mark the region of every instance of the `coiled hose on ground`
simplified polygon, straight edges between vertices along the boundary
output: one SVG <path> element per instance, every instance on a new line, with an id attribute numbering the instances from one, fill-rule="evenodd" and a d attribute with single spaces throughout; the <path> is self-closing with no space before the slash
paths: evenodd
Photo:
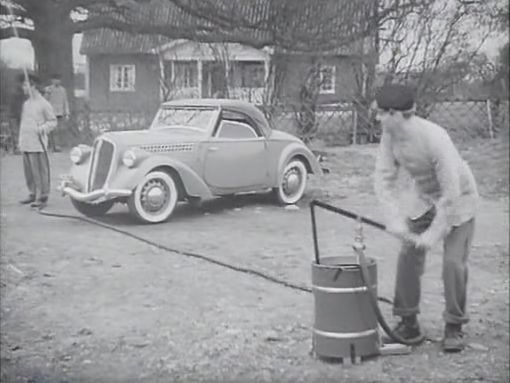
<path id="1" fill-rule="evenodd" d="M 165 251 L 198 259 L 239 272 L 256 276 L 277 284 L 300 291 L 311 293 L 312 289 L 302 285 L 297 284 L 278 278 L 257 270 L 235 265 L 206 256 L 201 254 L 175 249 L 145 238 L 94 219 L 66 214 L 45 211 L 41 209 L 39 213 L 45 216 L 58 218 L 73 219 L 99 226 L 155 247 Z M 362 249 L 355 249 L 359 257 L 361 274 L 364 282 L 368 290 L 371 303 L 378 321 L 381 326 L 390 338 L 396 342 L 408 345 L 414 345 L 418 342 L 413 342 L 403 339 L 393 332 L 385 320 L 379 307 L 378 300 L 392 305 L 393 302 L 386 298 L 377 296 L 370 280 L 366 258 Z M 324 208 L 361 221 L 369 224 L 384 231 L 386 226 L 342 209 L 337 208 L 319 201 L 312 201 L 311 206 L 313 223 L 315 220 L 313 206 L 319 206 Z M 42 141 L 41 137 L 39 137 L 43 148 L 48 168 L 48 175 L 50 175 L 49 158 L 46 148 Z M 314 243 L 316 246 L 316 241 L 315 222 L 314 225 Z"/>
<path id="2" fill-rule="evenodd" d="M 238 266 L 197 253 L 175 249 L 129 232 L 116 227 L 94 219 L 78 216 L 40 210 L 39 213 L 45 216 L 59 218 L 72 219 L 95 225 L 118 233 L 168 252 L 198 259 L 239 272 L 259 277 L 271 282 L 296 290 L 303 292 L 311 293 L 312 289 L 308 287 L 290 282 L 270 275 L 260 271 L 240 266 Z M 361 274 L 368 289 L 371 303 L 379 323 L 388 336 L 396 342 L 408 345 L 414 345 L 415 343 L 406 341 L 394 334 L 384 319 L 382 314 L 378 305 L 378 300 L 392 305 L 392 301 L 383 297 L 377 297 L 371 283 L 366 282 L 370 280 L 365 256 L 363 251 L 359 252 L 360 268 Z"/>

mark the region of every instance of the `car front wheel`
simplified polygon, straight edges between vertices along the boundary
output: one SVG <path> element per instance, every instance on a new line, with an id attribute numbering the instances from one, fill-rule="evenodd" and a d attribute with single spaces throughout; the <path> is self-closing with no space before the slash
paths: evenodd
<path id="1" fill-rule="evenodd" d="M 303 196 L 306 188 L 307 178 L 307 170 L 305 164 L 300 160 L 291 160 L 284 168 L 280 179 L 280 183 L 277 188 L 273 189 L 279 203 L 286 205 L 297 203 Z"/>
<path id="2" fill-rule="evenodd" d="M 102 216 L 108 212 L 114 204 L 113 200 L 104 201 L 99 203 L 89 203 L 76 200 L 71 197 L 71 202 L 76 209 L 82 214 L 88 217 L 97 217 Z"/>
<path id="3" fill-rule="evenodd" d="M 141 221 L 148 223 L 159 223 L 168 219 L 171 215 L 178 201 L 178 192 L 176 184 L 172 176 L 165 172 L 161 171 L 154 171 L 147 174 L 139 185 L 134 190 L 128 201 L 128 206 L 131 214 Z"/>

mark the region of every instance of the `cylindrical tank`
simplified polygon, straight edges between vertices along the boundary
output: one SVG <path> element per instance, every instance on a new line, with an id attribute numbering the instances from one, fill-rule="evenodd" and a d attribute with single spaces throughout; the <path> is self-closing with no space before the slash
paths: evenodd
<path id="1" fill-rule="evenodd" d="M 354 256 L 322 257 L 320 263 L 312 262 L 312 285 L 315 309 L 315 321 L 313 331 L 313 339 L 314 351 L 318 357 L 333 358 L 349 358 L 353 361 L 357 358 L 379 354 L 379 339 L 377 318 L 371 304 L 368 290 L 363 280 L 357 258 Z M 370 278 L 369 282 L 377 293 L 377 269 L 375 260 L 367 257 L 367 265 Z"/>

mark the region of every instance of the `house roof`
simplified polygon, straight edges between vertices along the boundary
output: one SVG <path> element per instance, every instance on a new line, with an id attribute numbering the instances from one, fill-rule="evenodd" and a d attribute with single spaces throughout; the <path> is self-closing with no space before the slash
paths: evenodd
<path id="1" fill-rule="evenodd" d="M 230 30 L 215 32 L 217 29 L 210 21 L 198 18 L 176 6 L 169 0 L 151 0 L 138 6 L 135 12 L 129 13 L 129 22 L 135 24 L 149 24 L 162 27 L 189 29 L 196 27 L 210 28 L 210 32 L 202 32 L 207 34 L 207 41 L 227 42 L 229 34 L 237 37 L 241 35 L 252 41 L 262 44 L 269 41 L 275 36 L 282 41 L 282 45 L 289 41 L 294 41 L 305 45 L 317 46 L 317 35 L 323 41 L 337 41 L 338 36 L 349 36 L 364 25 L 361 21 L 366 17 L 367 8 L 361 5 L 371 5 L 374 0 L 322 0 L 318 2 L 310 2 L 306 0 L 295 0 L 288 2 L 273 2 L 269 0 L 217 0 L 216 6 L 224 9 L 225 18 L 237 19 L 233 15 L 244 22 L 234 31 Z M 114 53 L 120 54 L 149 53 L 153 49 L 173 40 L 160 35 L 146 35 L 107 29 L 85 30 L 80 52 L 87 55 Z M 350 54 L 356 45 L 350 44 L 351 46 L 329 47 L 327 53 Z M 201 41 L 198 35 L 196 40 Z M 287 8 L 276 9 L 283 6 Z"/>
<path id="2" fill-rule="evenodd" d="M 99 29 L 89 30 L 84 32 L 80 50 L 81 54 L 90 55 L 108 53 L 128 54 L 139 53 L 149 53 L 152 49 L 172 41 L 173 39 L 159 35 L 139 34 L 110 29 L 103 28 Z M 129 23 L 142 25 L 147 24 L 164 27 L 190 29 L 201 27 L 212 28 L 211 23 L 206 20 L 199 19 L 175 5 L 171 1 L 163 0 L 151 0 L 136 6 L 136 11 L 128 14 L 114 16 L 114 18 L 128 18 Z M 264 17 L 267 10 L 267 0 L 241 0 L 246 6 L 235 8 L 251 23 L 256 23 Z M 262 30 L 250 29 L 251 38 L 258 39 L 264 38 Z M 224 41 L 224 36 L 218 36 L 217 42 Z M 227 7 L 231 0 L 218 0 L 225 3 Z M 95 11 L 99 13 L 105 11 L 99 8 Z"/>
<path id="3" fill-rule="evenodd" d="M 152 35 L 138 34 L 101 28 L 96 30 L 86 31 L 83 36 L 80 51 L 81 54 L 90 55 L 106 53 L 111 54 L 131 54 L 150 53 L 152 49 L 170 42 L 172 39 L 158 35 Z"/>

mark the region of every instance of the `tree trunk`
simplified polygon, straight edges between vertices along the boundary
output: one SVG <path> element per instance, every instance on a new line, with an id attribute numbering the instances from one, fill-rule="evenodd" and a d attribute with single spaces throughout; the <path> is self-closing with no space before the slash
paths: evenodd
<path id="1" fill-rule="evenodd" d="M 371 57 L 367 56 L 353 62 L 357 88 L 354 97 L 354 107 L 356 114 L 356 127 L 357 137 L 353 137 L 353 143 L 358 142 L 358 139 L 364 143 L 374 143 L 379 141 L 380 135 L 380 129 L 375 120 L 370 108 L 371 103 L 375 97 L 375 63 Z M 367 140 L 364 142 L 361 140 Z"/>
<path id="2" fill-rule="evenodd" d="M 34 16 L 34 32 L 32 40 L 35 55 L 36 67 L 43 86 L 49 85 L 52 74 L 60 74 L 62 78 L 62 84 L 66 89 L 71 110 L 74 111 L 74 80 L 72 43 L 73 35 L 72 22 L 68 13 L 65 13 L 50 2 L 41 2 L 37 12 Z"/>

